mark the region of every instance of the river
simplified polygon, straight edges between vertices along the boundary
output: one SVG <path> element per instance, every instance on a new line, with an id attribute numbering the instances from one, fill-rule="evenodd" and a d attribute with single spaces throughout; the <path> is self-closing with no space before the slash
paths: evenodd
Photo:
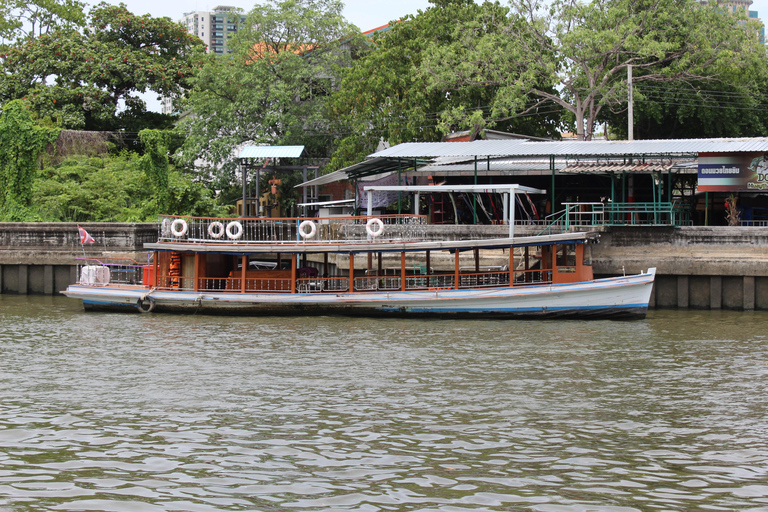
<path id="1" fill-rule="evenodd" d="M 552 512 L 607 511 L 768 510 L 768 314 L 764 312 L 654 311 L 643 321 L 459 321 L 346 318 L 260 318 L 84 313 L 79 303 L 62 297 L 0 296 L 0 511 L 208 511 L 225 510 L 484 511 L 518 510 Z"/>

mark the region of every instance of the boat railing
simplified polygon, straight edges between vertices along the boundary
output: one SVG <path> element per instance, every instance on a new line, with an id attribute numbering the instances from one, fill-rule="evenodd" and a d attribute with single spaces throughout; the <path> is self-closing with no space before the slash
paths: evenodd
<path id="1" fill-rule="evenodd" d="M 207 292 L 284 293 L 292 293 L 293 289 L 291 279 L 283 277 L 269 277 L 265 276 L 254 278 L 226 277 L 216 277 L 198 278 L 195 288 L 195 277 L 185 276 L 160 275 L 155 289 L 165 290 Z M 367 292 L 409 290 L 440 290 L 456 288 L 456 275 L 453 271 L 440 273 L 395 275 L 376 275 L 354 276 L 353 283 L 353 292 Z M 296 279 L 295 291 L 299 293 L 342 293 L 350 291 L 350 281 L 348 276 L 334 276 L 332 277 L 301 277 Z M 458 276 L 458 289 L 501 287 L 510 286 L 510 271 L 505 269 L 480 272 L 460 272 Z M 551 271 L 536 269 L 532 270 L 515 270 L 511 273 L 514 281 L 512 286 L 519 286 L 551 283 Z M 406 285 L 403 289 L 403 278 Z"/>
<path id="2" fill-rule="evenodd" d="M 100 286 L 104 286 L 108 284 L 123 284 L 138 285 L 142 284 L 145 278 L 145 269 L 148 267 L 139 263 L 132 259 L 126 258 L 77 258 L 76 262 L 78 279 L 78 284 L 85 285 Z"/>
<path id="3" fill-rule="evenodd" d="M 427 240 L 427 217 L 423 215 L 397 215 L 353 216 L 298 218 L 219 218 L 168 216 L 163 215 L 160 220 L 158 234 L 158 242 L 192 243 L 253 244 L 310 243 L 314 244 L 365 241 L 387 242 L 407 240 Z"/>

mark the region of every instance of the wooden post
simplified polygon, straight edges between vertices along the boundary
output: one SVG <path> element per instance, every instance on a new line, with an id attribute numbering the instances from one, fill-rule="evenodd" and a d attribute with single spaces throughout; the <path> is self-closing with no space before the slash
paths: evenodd
<path id="1" fill-rule="evenodd" d="M 406 256 L 405 252 L 401 252 L 401 290 L 404 291 L 406 290 Z"/>
<path id="2" fill-rule="evenodd" d="M 291 282 L 290 289 L 291 293 L 296 293 L 297 265 L 297 254 L 291 254 Z"/>
<path id="3" fill-rule="evenodd" d="M 153 268 L 154 266 L 153 278 L 151 279 L 153 287 L 158 287 L 159 285 L 159 258 L 159 252 L 153 252 Z"/>
<path id="4" fill-rule="evenodd" d="M 527 245 L 524 250 L 524 268 L 526 272 L 524 278 L 525 283 L 526 282 L 531 282 L 531 278 L 530 273 L 526 271 L 530 270 L 529 251 L 529 247 Z"/>
<path id="5" fill-rule="evenodd" d="M 460 280 L 460 268 L 459 264 L 460 258 L 459 259 L 460 253 L 457 247 L 455 251 L 455 258 L 454 281 L 455 279 L 454 288 L 459 290 Z"/>
<path id="6" fill-rule="evenodd" d="M 200 280 L 201 270 L 200 268 L 202 264 L 202 253 L 195 253 L 195 262 L 194 277 L 193 292 L 199 292 L 200 286 Z"/>
<path id="7" fill-rule="evenodd" d="M 473 251 L 474 255 L 475 269 L 475 273 L 479 273 L 480 272 L 479 259 L 479 248 L 475 247 Z"/>
<path id="8" fill-rule="evenodd" d="M 514 286 L 514 246 L 510 246 L 509 249 L 509 285 L 510 287 Z"/>
<path id="9" fill-rule="evenodd" d="M 349 270 L 349 292 L 352 293 L 354 292 L 354 253 L 350 253 Z"/>
<path id="10" fill-rule="evenodd" d="M 247 255 L 243 254 L 241 258 L 241 293 L 246 293 L 246 274 L 248 266 L 248 259 Z"/>

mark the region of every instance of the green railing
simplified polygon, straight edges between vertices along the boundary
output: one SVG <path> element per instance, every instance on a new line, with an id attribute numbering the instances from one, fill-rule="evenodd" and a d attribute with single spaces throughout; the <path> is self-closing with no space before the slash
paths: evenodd
<path id="1" fill-rule="evenodd" d="M 690 217 L 688 209 L 675 202 L 643 203 L 610 203 L 564 203 L 565 230 L 578 226 L 678 226 L 690 224 Z"/>

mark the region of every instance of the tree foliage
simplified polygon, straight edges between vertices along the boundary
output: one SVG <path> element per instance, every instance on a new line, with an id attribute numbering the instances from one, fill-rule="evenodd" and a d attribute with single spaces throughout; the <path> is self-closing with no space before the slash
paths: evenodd
<path id="1" fill-rule="evenodd" d="M 140 156 L 134 152 L 124 151 L 117 155 L 71 156 L 56 165 L 48 166 L 41 170 L 33 188 L 34 217 L 16 219 L 22 221 L 39 220 L 73 222 L 155 222 L 159 213 L 200 216 L 215 216 L 221 213 L 206 185 L 195 181 L 172 166 L 167 169 L 169 204 L 161 211 L 150 179 L 139 163 Z"/>
<path id="2" fill-rule="evenodd" d="M 356 28 L 346 22 L 341 14 L 343 4 L 337 0 L 274 0 L 264 5 L 258 6 L 248 14 L 247 21 L 232 41 L 233 55 L 221 57 L 212 56 L 196 76 L 186 103 L 189 113 L 180 124 L 187 137 L 181 153 L 181 160 L 189 164 L 195 162 L 210 171 L 231 178 L 236 169 L 236 148 L 244 143 L 277 145 L 304 144 L 310 156 L 324 155 L 329 139 L 323 106 L 338 74 L 338 69 L 349 61 L 350 52 L 346 48 L 354 45 L 359 35 Z"/>
<path id="3" fill-rule="evenodd" d="M 103 3 L 90 10 L 87 29 L 62 28 L 54 32 L 20 40 L 0 55 L 3 71 L 0 75 L 0 102 L 26 97 L 40 117 L 49 117 L 65 128 L 96 130 L 130 129 L 138 131 L 137 127 L 168 125 L 170 120 L 146 110 L 146 106 L 138 94 L 149 91 L 165 95 L 180 94 L 187 86 L 204 50 L 203 43 L 169 18 L 153 18 L 149 15 L 135 16 L 124 5 L 114 6 Z"/>
<path id="4" fill-rule="evenodd" d="M 344 136 L 334 154 L 331 166 L 337 168 L 357 162 L 374 150 L 380 138 L 393 144 L 410 141 L 437 141 L 448 131 L 466 128 L 476 133 L 487 127 L 539 136 L 556 136 L 559 117 L 557 110 L 535 117 L 516 118 L 495 116 L 488 110 L 501 90 L 497 84 L 462 84 L 449 91 L 424 87 L 422 68 L 429 49 L 435 47 L 451 47 L 464 39 L 466 30 L 475 38 L 495 38 L 501 27 L 494 20 L 505 19 L 509 10 L 498 3 L 485 2 L 481 6 L 470 0 L 434 0 L 431 7 L 401 21 L 391 23 L 389 29 L 375 35 L 370 50 L 345 73 L 341 86 L 334 94 L 330 115 Z M 453 112 L 452 123 L 441 123 L 440 112 Z M 541 84 L 541 89 L 552 90 L 551 85 Z"/>
<path id="5" fill-rule="evenodd" d="M 146 129 L 139 132 L 140 141 L 145 146 L 145 152 L 138 162 L 152 185 L 158 209 L 161 212 L 167 212 L 170 205 L 169 176 L 169 158 L 168 153 L 170 145 L 171 134 L 167 131 Z"/>
<path id="6" fill-rule="evenodd" d="M 84 8 L 85 4 L 77 0 L 0 0 L 0 40 L 4 43 L 26 38 L 33 39 L 41 35 L 51 33 L 59 29 L 71 29 L 83 26 L 85 21 Z"/>
<path id="7" fill-rule="evenodd" d="M 32 190 L 39 159 L 46 147 L 54 142 L 59 130 L 39 125 L 25 103 L 20 101 L 13 101 L 6 105 L 0 117 L 0 217 L 9 220 L 16 220 L 18 216 L 24 216 L 32 203 Z"/>
<path id="8" fill-rule="evenodd" d="M 756 27 L 745 19 L 724 13 L 718 6 L 705 6 L 691 0 L 594 0 L 588 3 L 571 0 L 556 0 L 547 6 L 538 0 L 511 0 L 512 9 L 509 16 L 492 20 L 498 29 L 478 38 L 472 30 L 463 30 L 465 36 L 452 45 L 432 45 L 422 73 L 431 88 L 446 92 L 468 85 L 498 86 L 499 91 L 491 107 L 495 115 L 502 116 L 508 113 L 525 113 L 548 104 L 554 104 L 570 112 L 579 138 L 590 139 L 604 108 L 618 110 L 627 107 L 627 66 L 634 66 L 636 82 L 707 83 L 736 72 L 748 78 L 751 72 L 739 72 L 765 59 L 765 50 L 758 40 Z M 558 83 L 559 93 L 540 89 L 536 83 Z M 446 120 L 465 117 L 468 113 L 445 112 Z M 525 99 L 533 93 L 540 101 L 530 106 Z M 746 82 L 739 87 L 748 88 L 754 82 Z"/>

